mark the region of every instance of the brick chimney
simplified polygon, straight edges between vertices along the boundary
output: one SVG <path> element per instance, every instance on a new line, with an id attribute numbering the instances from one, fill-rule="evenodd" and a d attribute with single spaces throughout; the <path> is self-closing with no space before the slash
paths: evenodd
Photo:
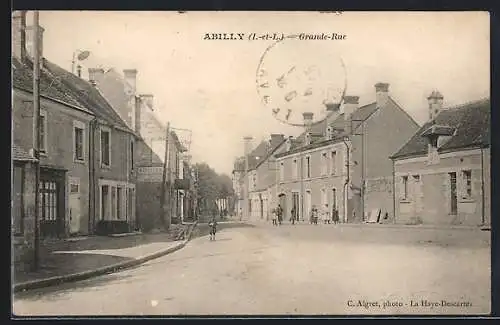
<path id="1" fill-rule="evenodd" d="M 29 57 L 33 59 L 33 53 L 34 33 L 34 26 L 27 26 L 26 29 L 26 46 Z M 39 30 L 38 36 L 39 48 L 40 64 L 42 67 L 44 55 L 43 54 L 43 38 L 44 28 L 40 25 L 38 30 Z"/>
<path id="2" fill-rule="evenodd" d="M 137 80 L 137 69 L 124 69 L 123 71 L 125 79 L 128 84 L 130 88 L 131 89 L 127 89 L 131 92 L 130 93 L 126 92 L 130 95 L 135 95 L 137 90 L 136 86 Z"/>
<path id="3" fill-rule="evenodd" d="M 378 82 L 380 83 L 375 84 L 376 96 L 376 101 L 377 107 L 383 107 L 387 103 L 389 95 L 388 91 L 389 87 L 389 83 L 384 83 Z"/>
<path id="4" fill-rule="evenodd" d="M 285 140 L 285 136 L 282 134 L 271 134 L 271 137 L 270 142 L 271 148 L 275 148 L 277 146 L 282 142 Z"/>
<path id="5" fill-rule="evenodd" d="M 310 112 L 304 112 L 303 115 L 303 121 L 305 129 L 306 132 L 310 132 L 312 126 L 314 113 Z"/>
<path id="6" fill-rule="evenodd" d="M 12 14 L 12 56 L 17 59 L 21 61 L 26 55 L 26 11 L 14 11 Z"/>
<path id="7" fill-rule="evenodd" d="M 347 134 L 351 134 L 352 132 L 352 114 L 358 109 L 359 103 L 359 96 L 345 96 L 344 99 L 344 130 Z"/>
<path id="8" fill-rule="evenodd" d="M 429 108 L 429 120 L 434 120 L 441 110 L 443 105 L 443 96 L 439 91 L 435 90 L 427 97 Z"/>
<path id="9" fill-rule="evenodd" d="M 152 110 L 153 110 L 154 104 L 154 96 L 151 94 L 142 94 L 140 95 L 139 95 L 142 101 L 146 106 Z"/>
<path id="10" fill-rule="evenodd" d="M 104 75 L 104 69 L 102 68 L 88 68 L 88 76 L 89 82 L 93 83 L 91 84 L 96 84 L 100 82 L 102 79 Z"/>

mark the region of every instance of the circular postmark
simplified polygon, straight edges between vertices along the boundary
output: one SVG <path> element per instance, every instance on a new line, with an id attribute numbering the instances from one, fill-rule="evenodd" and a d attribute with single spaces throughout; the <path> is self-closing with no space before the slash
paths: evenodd
<path id="1" fill-rule="evenodd" d="M 274 42 L 267 47 L 260 58 L 256 73 L 256 86 L 259 97 L 265 107 L 269 109 L 274 117 L 281 122 L 294 126 L 304 126 L 304 119 L 308 117 L 312 125 L 320 123 L 331 115 L 338 111 L 346 92 L 347 84 L 346 69 L 342 58 L 332 51 L 333 44 L 325 44 L 325 42 L 299 40 L 295 34 Z"/>

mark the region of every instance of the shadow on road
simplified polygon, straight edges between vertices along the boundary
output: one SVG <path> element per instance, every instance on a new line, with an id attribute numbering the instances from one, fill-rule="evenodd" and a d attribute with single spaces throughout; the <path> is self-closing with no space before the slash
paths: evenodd
<path id="1" fill-rule="evenodd" d="M 98 291 L 100 286 L 106 286 L 113 282 L 118 283 L 120 282 L 125 283 L 133 281 L 133 276 L 118 272 L 97 277 L 86 280 L 75 282 L 62 283 L 61 285 L 15 293 L 12 297 L 17 300 L 29 300 L 34 301 L 42 299 L 52 301 L 68 299 L 75 291 L 81 291 L 85 290 Z M 137 268 L 138 267 L 128 268 L 127 270 Z M 60 312 L 64 315 L 64 310 Z"/>

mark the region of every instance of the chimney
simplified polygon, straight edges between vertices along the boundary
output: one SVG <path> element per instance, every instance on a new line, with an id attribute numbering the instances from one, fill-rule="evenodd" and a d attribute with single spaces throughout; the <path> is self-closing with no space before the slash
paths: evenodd
<path id="1" fill-rule="evenodd" d="M 388 100 L 388 93 L 389 85 L 388 83 L 384 83 L 378 82 L 380 83 L 375 84 L 376 96 L 376 101 L 377 107 L 384 107 Z"/>
<path id="2" fill-rule="evenodd" d="M 277 146 L 282 142 L 284 141 L 285 137 L 283 134 L 271 134 L 270 145 L 271 143 L 271 148 L 273 148 Z"/>
<path id="3" fill-rule="evenodd" d="M 27 26 L 26 29 L 26 42 L 27 52 L 30 57 L 33 58 L 33 54 L 34 32 L 34 26 Z M 44 64 L 43 63 L 43 38 L 44 28 L 41 26 L 39 26 L 39 30 L 38 37 L 39 47 L 40 65 Z"/>
<path id="4" fill-rule="evenodd" d="M 95 85 L 96 84 L 100 81 L 101 81 L 104 75 L 104 69 L 102 68 L 89 68 L 88 71 L 88 76 L 89 82 L 90 82 Z"/>
<path id="5" fill-rule="evenodd" d="M 22 61 L 26 54 L 26 11 L 14 11 L 12 14 L 12 56 L 18 60 Z"/>
<path id="6" fill-rule="evenodd" d="M 146 104 L 146 106 L 152 110 L 153 110 L 154 105 L 154 96 L 151 94 L 143 94 L 139 95 L 144 104 Z"/>
<path id="7" fill-rule="evenodd" d="M 129 84 L 131 93 L 129 95 L 135 94 L 136 92 L 136 88 L 137 70 L 135 69 L 124 69 L 123 71 L 125 79 L 127 82 Z"/>
<path id="8" fill-rule="evenodd" d="M 134 131 L 140 135 L 142 130 L 141 126 L 142 122 L 142 118 L 141 111 L 142 113 L 141 107 L 141 103 L 142 99 L 138 96 L 135 96 L 135 106 L 134 110 L 135 114 L 134 127 Z"/>
<path id="9" fill-rule="evenodd" d="M 443 101 L 443 96 L 439 91 L 435 90 L 427 97 L 429 108 L 429 120 L 434 120 L 441 110 L 442 109 Z"/>
<path id="10" fill-rule="evenodd" d="M 344 130 L 347 134 L 351 134 L 352 132 L 352 114 L 358 109 L 359 103 L 359 96 L 345 96 L 344 99 Z"/>
<path id="11" fill-rule="evenodd" d="M 291 149 L 292 141 L 293 137 L 291 136 L 289 136 L 286 141 L 286 151 L 290 151 Z"/>
<path id="12" fill-rule="evenodd" d="M 81 77 L 81 73 L 82 69 L 81 65 L 77 65 L 77 75 L 80 79 Z"/>
<path id="13" fill-rule="evenodd" d="M 244 155 L 246 156 L 250 154 L 253 149 L 252 146 L 252 142 L 253 138 L 250 136 L 245 136 L 244 139 Z"/>
<path id="14" fill-rule="evenodd" d="M 305 129 L 306 132 L 310 132 L 312 126 L 313 118 L 314 114 L 311 112 L 304 112 L 303 115 L 303 121 Z"/>

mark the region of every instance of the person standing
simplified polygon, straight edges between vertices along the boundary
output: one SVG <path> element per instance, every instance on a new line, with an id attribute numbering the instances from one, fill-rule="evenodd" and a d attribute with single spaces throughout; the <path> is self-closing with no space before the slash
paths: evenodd
<path id="1" fill-rule="evenodd" d="M 295 224 L 295 222 L 297 218 L 297 210 L 295 206 L 293 206 L 291 210 L 291 218 L 292 224 Z"/>
<path id="2" fill-rule="evenodd" d="M 277 210 L 278 225 L 281 225 L 283 217 L 283 210 L 280 204 L 279 203 Z"/>
<path id="3" fill-rule="evenodd" d="M 332 209 L 332 221 L 334 224 L 338 224 L 339 222 L 339 213 L 335 206 Z"/>
<path id="4" fill-rule="evenodd" d="M 277 225 L 277 208 L 273 208 L 275 209 L 272 209 L 271 214 L 272 212 L 272 224 L 273 226 Z"/>
<path id="5" fill-rule="evenodd" d="M 326 203 L 322 212 L 323 218 L 324 223 L 327 224 L 327 223 L 330 224 L 330 213 L 329 208 L 327 203 Z"/>

